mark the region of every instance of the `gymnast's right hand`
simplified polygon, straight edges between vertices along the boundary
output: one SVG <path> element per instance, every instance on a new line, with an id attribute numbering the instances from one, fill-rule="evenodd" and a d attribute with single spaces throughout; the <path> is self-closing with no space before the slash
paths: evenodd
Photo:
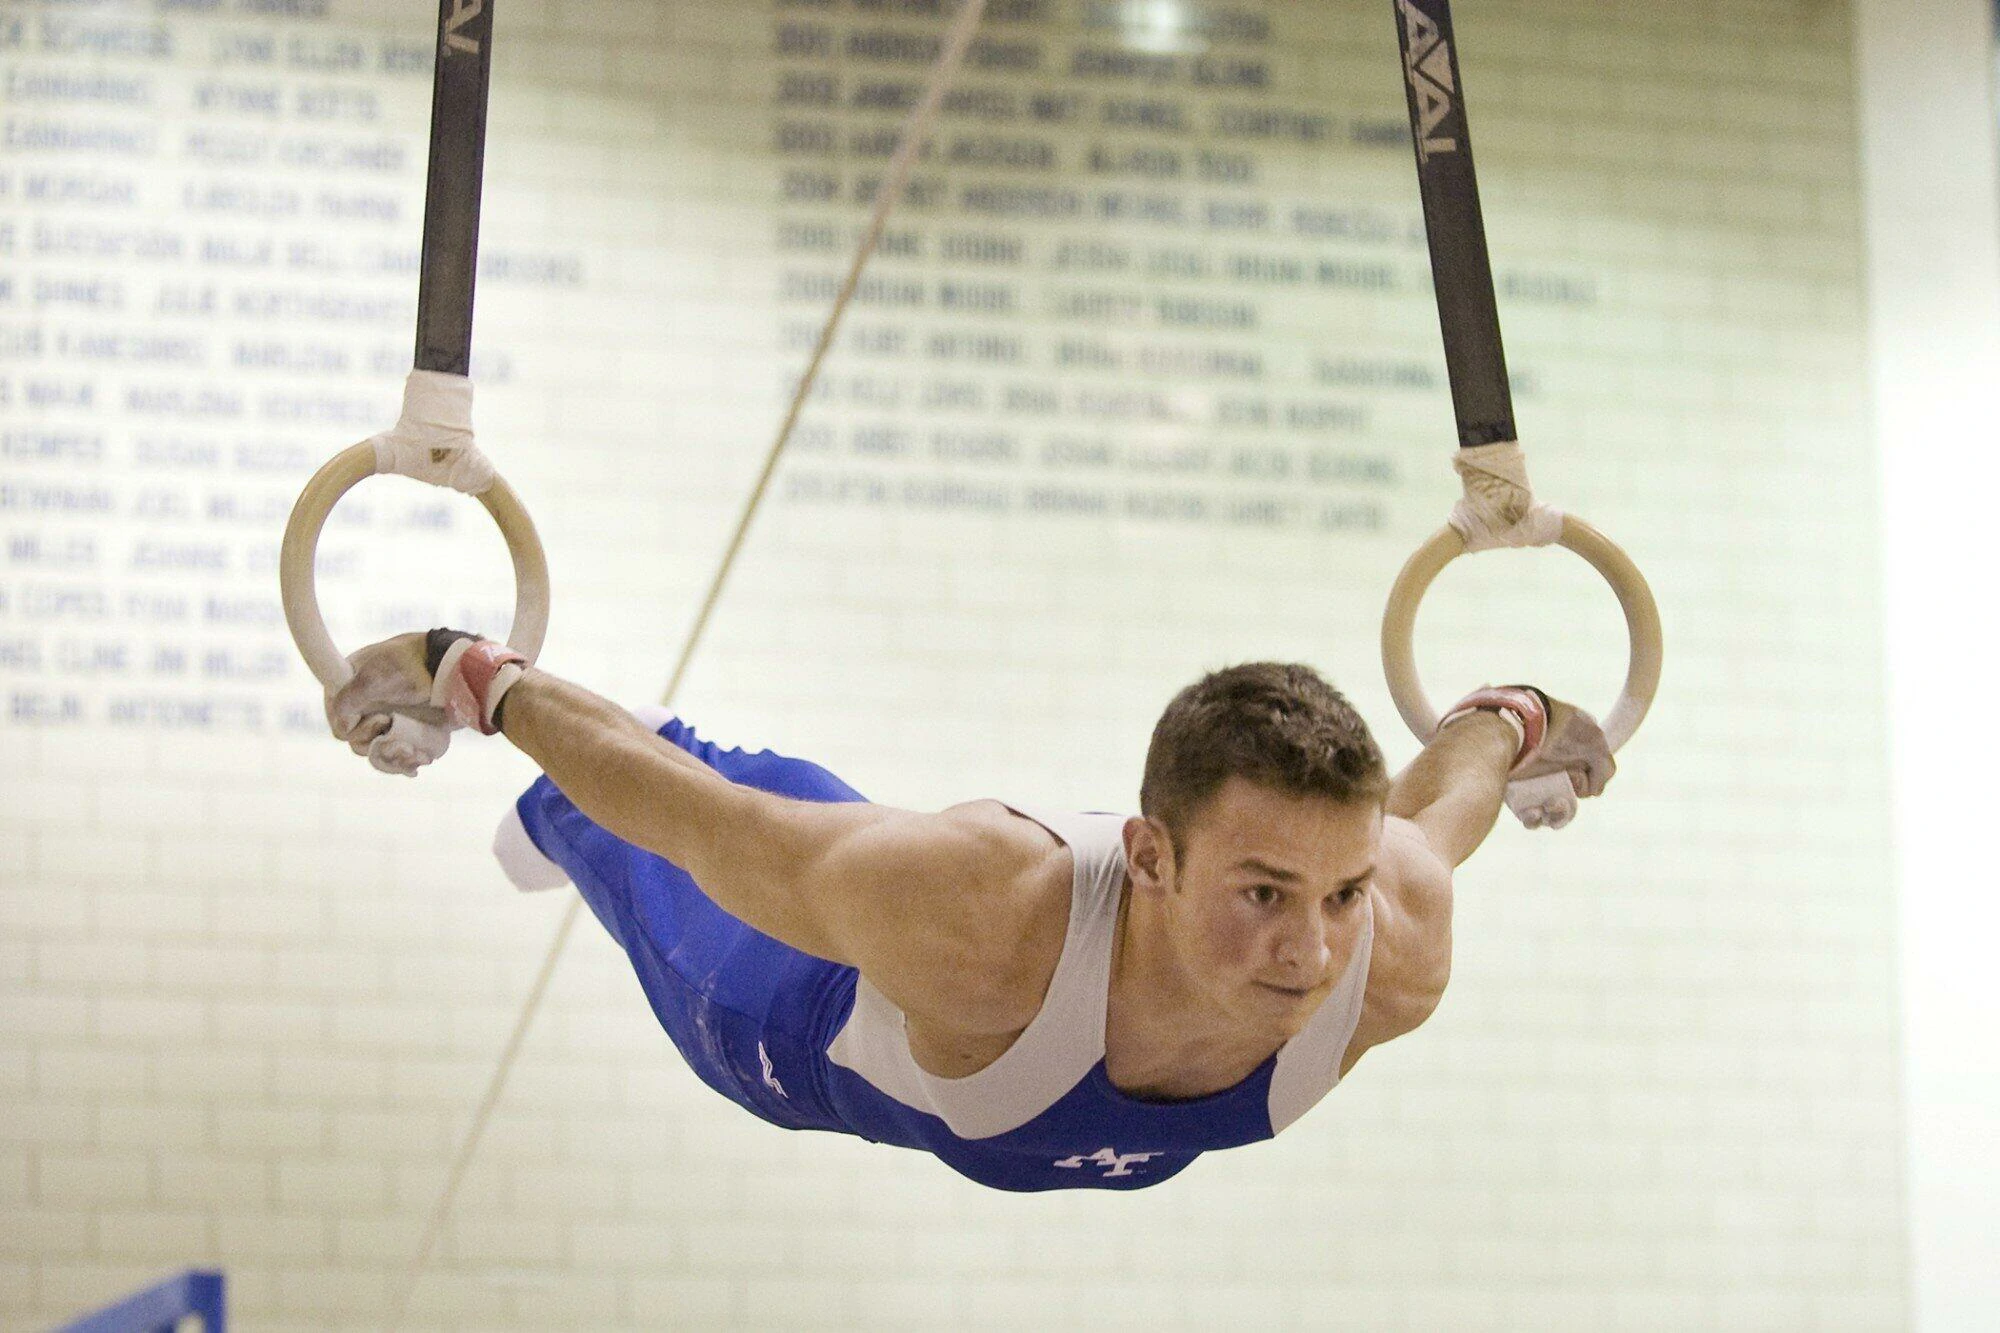
<path id="1" fill-rule="evenodd" d="M 442 709 L 432 705 L 433 682 L 426 665 L 426 633 L 403 634 L 358 650 L 347 659 L 355 675 L 342 689 L 326 693 L 325 711 L 333 736 L 347 742 L 356 754 L 366 756 L 378 771 L 414 777 L 420 768 L 442 756 L 448 747 L 451 729 Z"/>

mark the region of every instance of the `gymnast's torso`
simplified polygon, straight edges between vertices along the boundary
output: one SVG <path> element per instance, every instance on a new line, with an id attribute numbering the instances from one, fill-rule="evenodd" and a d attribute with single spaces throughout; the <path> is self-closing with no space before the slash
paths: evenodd
<path id="1" fill-rule="evenodd" d="M 724 912 L 678 867 L 598 829 L 544 777 L 519 799 L 497 847 L 515 882 L 537 888 L 568 878 L 628 955 L 656 1016 L 699 1077 L 729 1099 L 782 1128 L 829 1130 L 929 1152 L 966 1177 L 1001 1189 L 1141 1188 L 1175 1176 L 1203 1152 L 1270 1139 L 1333 1089 L 1362 1013 L 1373 943 L 1372 905 L 1344 969 L 1309 1021 L 1239 1081 L 1202 1096 L 1157 1101 L 1123 1092 L 1107 1070 L 1107 1025 L 1120 907 L 1128 882 L 1120 816 L 1004 809 L 1047 832 L 1069 872 L 1067 920 L 1039 1007 L 1019 1034 L 993 1043 L 998 1054 L 956 1058 L 913 1036 L 906 1013 L 855 968 L 813 957 L 762 934 Z M 860 795 L 818 766 L 772 754 L 720 749 L 669 718 L 658 732 L 734 781 L 804 800 L 861 800 Z"/>

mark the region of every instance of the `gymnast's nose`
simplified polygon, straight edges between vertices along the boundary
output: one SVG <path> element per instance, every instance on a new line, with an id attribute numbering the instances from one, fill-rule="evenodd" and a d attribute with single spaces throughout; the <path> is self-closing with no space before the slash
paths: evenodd
<path id="1" fill-rule="evenodd" d="M 1299 905 L 1300 909 L 1287 913 L 1280 927 L 1276 945 L 1276 961 L 1302 985 L 1317 982 L 1325 972 L 1330 960 L 1327 919 L 1316 903 L 1304 902 Z"/>

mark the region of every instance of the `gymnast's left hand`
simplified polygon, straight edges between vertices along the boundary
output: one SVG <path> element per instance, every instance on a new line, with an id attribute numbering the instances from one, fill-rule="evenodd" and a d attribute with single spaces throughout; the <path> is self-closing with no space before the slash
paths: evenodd
<path id="1" fill-rule="evenodd" d="M 441 709 L 431 705 L 432 679 L 426 667 L 426 633 L 416 632 L 394 637 L 358 650 L 348 658 L 354 677 L 338 691 L 329 691 L 324 702 L 331 733 L 382 772 L 410 776 L 444 754 L 449 744 L 450 727 Z"/>

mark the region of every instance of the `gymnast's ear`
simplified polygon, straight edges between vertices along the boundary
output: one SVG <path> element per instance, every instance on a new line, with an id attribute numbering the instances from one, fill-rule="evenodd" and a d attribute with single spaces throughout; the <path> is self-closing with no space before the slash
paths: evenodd
<path id="1" fill-rule="evenodd" d="M 1167 830 L 1158 820 L 1135 816 L 1127 819 L 1122 829 L 1129 874 L 1135 891 L 1159 894 L 1172 891 L 1176 866 L 1173 845 Z"/>

